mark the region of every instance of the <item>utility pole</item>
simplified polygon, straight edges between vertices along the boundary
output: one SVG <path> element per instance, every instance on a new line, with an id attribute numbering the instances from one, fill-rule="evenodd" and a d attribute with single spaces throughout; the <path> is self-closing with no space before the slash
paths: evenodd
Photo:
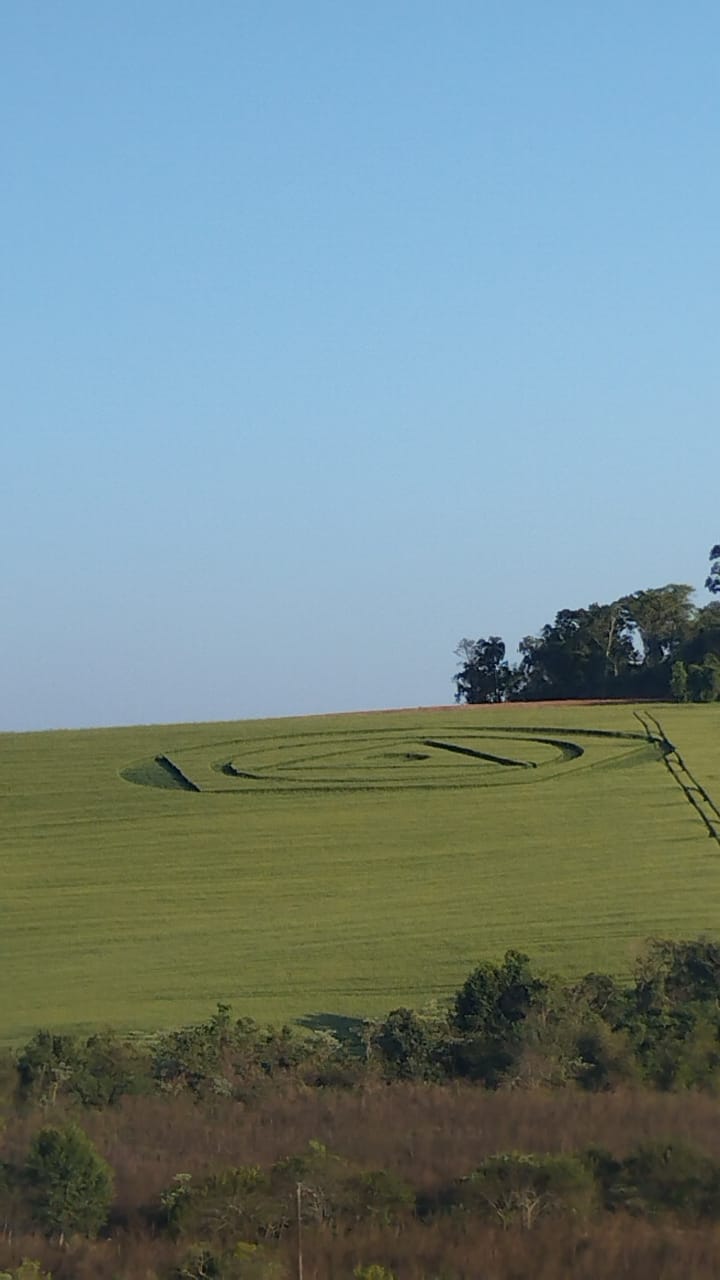
<path id="1" fill-rule="evenodd" d="M 296 1213 L 297 1235 L 297 1280 L 303 1280 L 302 1228 L 302 1184 L 298 1182 L 296 1188 Z"/>

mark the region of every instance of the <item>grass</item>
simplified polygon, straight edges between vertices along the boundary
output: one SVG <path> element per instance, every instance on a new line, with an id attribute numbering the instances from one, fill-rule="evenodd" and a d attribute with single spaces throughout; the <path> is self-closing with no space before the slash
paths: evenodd
<path id="1" fill-rule="evenodd" d="M 572 975 L 591 968 L 628 972 L 643 938 L 717 933 L 720 916 L 720 851 L 627 706 L 519 706 L 0 736 L 0 793 L 3 802 L 2 901 L 3 990 L 0 999 L 0 1037 L 20 1041 L 40 1025 L 85 1030 L 108 1025 L 140 1032 L 203 1017 L 219 999 L 262 1021 L 323 1015 L 377 1014 L 399 1004 L 447 998 L 476 961 L 519 946 L 544 967 Z M 699 782 L 720 801 L 720 706 L 652 708 Z M 155 758 L 163 754 L 201 790 L 193 792 Z"/>
<path id="2" fill-rule="evenodd" d="M 23 1235 L 21 1223 L 0 1233 L 0 1268 L 16 1268 L 23 1257 L 35 1259 L 58 1280 L 96 1280 L 177 1275 L 190 1247 L 187 1235 L 174 1242 L 148 1215 L 181 1170 L 195 1180 L 224 1168 L 255 1164 L 264 1169 L 284 1157 L 306 1153 L 312 1140 L 365 1169 L 387 1169 L 431 1201 L 450 1183 L 471 1173 L 485 1158 L 498 1152 L 567 1153 L 599 1145 L 621 1159 L 640 1143 L 687 1144 L 716 1161 L 720 1158 L 720 1117 L 716 1097 L 689 1091 L 671 1094 L 639 1090 L 589 1094 L 574 1089 L 489 1091 L 473 1085 L 391 1084 L 377 1090 L 284 1088 L 275 1076 L 270 1090 L 250 1098 L 246 1106 L 217 1096 L 204 1105 L 186 1095 L 126 1097 L 112 1108 L 83 1110 L 82 1128 L 116 1173 L 111 1237 L 89 1242 L 78 1236 L 61 1246 L 36 1230 Z M 555 1280 L 716 1280 L 720 1272 L 720 1232 L 716 1221 L 678 1222 L 664 1212 L 650 1220 L 620 1212 L 573 1214 L 542 1219 L 531 1231 L 505 1228 L 476 1214 L 444 1213 L 422 1222 L 410 1215 L 398 1224 L 345 1221 L 339 1229 L 307 1223 L 303 1235 L 305 1274 L 315 1280 L 351 1277 L 359 1264 L 383 1264 L 404 1280 L 426 1280 L 431 1277 Z M 23 1163 L 32 1136 L 49 1120 L 47 1108 L 26 1106 L 8 1115 L 3 1133 L 3 1160 Z M 296 1275 L 296 1235 L 291 1231 L 264 1246 L 280 1277 Z M 69 1118 L 67 1111 L 53 1109 L 53 1123 Z"/>

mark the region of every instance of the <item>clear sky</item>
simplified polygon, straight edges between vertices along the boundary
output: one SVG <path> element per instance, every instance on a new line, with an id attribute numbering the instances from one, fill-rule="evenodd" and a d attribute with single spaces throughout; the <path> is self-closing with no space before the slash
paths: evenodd
<path id="1" fill-rule="evenodd" d="M 706 0 L 514 0 L 191 0 L 6 0 L 0 15 L 1 176 L 0 508 L 3 540 L 0 728 L 13 729 L 239 717 L 450 702 L 458 640 L 499 632 L 510 647 L 567 608 L 673 580 L 703 584 L 710 545 L 720 539 L 720 323 L 720 5 Z"/>

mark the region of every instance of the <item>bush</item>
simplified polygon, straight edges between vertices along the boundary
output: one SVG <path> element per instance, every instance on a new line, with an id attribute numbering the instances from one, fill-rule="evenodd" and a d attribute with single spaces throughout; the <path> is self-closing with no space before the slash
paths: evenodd
<path id="1" fill-rule="evenodd" d="M 36 1261 L 28 1259 L 23 1259 L 21 1264 L 11 1272 L 0 1272 L 0 1280 L 52 1280 L 51 1273 L 43 1271 L 39 1263 Z"/>
<path id="2" fill-rule="evenodd" d="M 502 964 L 482 963 L 471 973 L 455 996 L 451 1019 L 457 1037 L 451 1045 L 451 1074 L 481 1081 L 489 1087 L 497 1087 L 512 1069 L 522 1052 L 520 1041 L 523 1023 L 546 991 L 546 984 L 532 974 L 528 957 L 513 950 L 506 952 Z"/>
<path id="3" fill-rule="evenodd" d="M 161 1199 L 165 1223 L 174 1235 L 190 1236 L 226 1248 L 239 1238 L 259 1240 L 280 1237 L 295 1220 L 297 1212 L 297 1191 L 300 1186 L 300 1210 L 304 1224 L 335 1224 L 340 1221 L 352 1224 L 371 1220 L 383 1225 L 394 1224 L 414 1206 L 414 1192 L 402 1179 L 384 1170 L 363 1171 L 329 1151 L 320 1143 L 312 1142 L 304 1154 L 277 1161 L 268 1174 L 254 1166 L 228 1169 L 214 1173 L 195 1183 L 188 1174 L 179 1174 Z"/>
<path id="4" fill-rule="evenodd" d="M 654 1216 L 663 1212 L 672 1212 L 680 1216 L 694 1218 L 720 1216 L 720 1168 L 708 1157 L 686 1144 L 653 1142 L 641 1145 L 621 1162 L 595 1157 L 596 1174 L 603 1185 L 606 1206 L 611 1209 L 618 1208 L 639 1216 Z"/>
<path id="5" fill-rule="evenodd" d="M 377 1170 L 363 1172 L 350 1177 L 347 1184 L 344 1208 L 344 1214 L 358 1222 L 370 1220 L 386 1225 L 394 1225 L 415 1206 L 415 1194 L 412 1188 L 398 1176 L 385 1170 Z"/>
<path id="6" fill-rule="evenodd" d="M 691 698 L 695 702 L 708 703 L 717 700 L 720 695 L 720 659 L 714 654 L 708 654 L 701 664 L 690 665 L 688 669 L 688 684 Z"/>
<path id="7" fill-rule="evenodd" d="M 448 1206 L 476 1212 L 498 1219 L 506 1228 L 516 1222 L 526 1229 L 533 1227 L 539 1218 L 558 1213 L 588 1214 L 597 1202 L 597 1191 L 592 1170 L 584 1160 L 574 1155 L 533 1155 L 512 1152 L 491 1156 L 472 1174 L 454 1185 L 447 1200 Z"/>
<path id="8" fill-rule="evenodd" d="M 264 1249 L 254 1244 L 240 1242 L 235 1248 L 224 1253 L 216 1253 L 206 1244 L 194 1245 L 175 1273 L 176 1280 L 281 1280 L 285 1272 L 281 1263 L 269 1257 Z"/>
<path id="9" fill-rule="evenodd" d="M 635 1056 L 632 1044 L 627 1034 L 621 1031 L 615 1031 L 598 1017 L 583 1027 L 577 1038 L 578 1067 L 575 1078 L 582 1088 L 592 1092 L 609 1091 L 622 1084 L 637 1083 L 640 1078 L 640 1068 Z"/>
<path id="10" fill-rule="evenodd" d="M 172 1186 L 161 1198 L 165 1222 L 173 1235 L 190 1235 L 214 1245 L 228 1247 L 238 1239 L 280 1234 L 289 1220 L 289 1214 L 278 1208 L 272 1195 L 268 1177 L 258 1166 L 242 1166 L 219 1171 L 195 1182 L 186 1174 L 177 1175 Z"/>
<path id="11" fill-rule="evenodd" d="M 454 1003 L 453 1022 L 459 1032 L 466 1035 L 478 1035 L 490 1041 L 504 1041 L 524 1019 L 545 985 L 531 973 L 529 957 L 511 949 L 506 953 L 502 964 L 482 963 L 470 974 L 456 995 Z"/>
<path id="12" fill-rule="evenodd" d="M 670 692 L 673 699 L 678 702 L 686 702 L 689 700 L 688 677 L 688 670 L 685 663 L 679 660 L 674 662 L 671 669 Z"/>
<path id="13" fill-rule="evenodd" d="M 261 1028 L 250 1018 L 233 1019 L 230 1005 L 220 1004 L 207 1022 L 189 1026 L 166 1034 L 159 1039 L 154 1052 L 152 1068 L 156 1084 L 162 1091 L 176 1093 L 187 1089 L 199 1097 L 216 1095 L 243 1098 L 261 1084 L 278 1075 L 291 1074 L 312 1084 L 322 1083 L 347 1069 L 347 1055 L 329 1032 L 301 1034 L 293 1027 Z"/>
<path id="14" fill-rule="evenodd" d="M 61 1128 L 47 1127 L 39 1131 L 31 1146 L 25 1169 L 25 1180 L 29 1190 L 33 1220 L 49 1235 L 58 1235 L 62 1242 L 67 1235 L 78 1233 L 94 1237 L 106 1220 L 112 1197 L 113 1185 L 112 1171 L 97 1153 L 92 1143 L 83 1130 L 72 1123 Z"/>
<path id="15" fill-rule="evenodd" d="M 150 1088 L 149 1060 L 139 1048 L 110 1034 L 94 1034 L 84 1042 L 65 1035 L 55 1035 L 46 1030 L 40 1030 L 21 1051 L 17 1064 L 23 1096 L 35 1098 L 42 1103 L 54 1105 L 59 1097 L 66 1096 L 77 1100 L 83 1107 L 98 1107 L 114 1104 L 125 1094 L 144 1092 Z"/>
<path id="16" fill-rule="evenodd" d="M 355 1170 L 343 1158 L 332 1153 L 320 1142 L 311 1141 L 306 1151 L 299 1155 L 278 1161 L 273 1167 L 270 1175 L 271 1185 L 278 1204 L 286 1206 L 292 1218 L 297 1187 L 301 1186 L 300 1206 L 303 1222 L 309 1224 L 333 1224 L 348 1211 L 349 1187 Z"/>
<path id="17" fill-rule="evenodd" d="M 441 1079 L 444 1074 L 442 1063 L 444 1045 L 448 1029 L 446 1021 L 426 1016 L 407 1008 L 399 1008 L 390 1012 L 384 1020 L 374 1028 L 371 1039 L 371 1048 L 380 1059 L 386 1075 L 393 1079 L 433 1081 Z"/>

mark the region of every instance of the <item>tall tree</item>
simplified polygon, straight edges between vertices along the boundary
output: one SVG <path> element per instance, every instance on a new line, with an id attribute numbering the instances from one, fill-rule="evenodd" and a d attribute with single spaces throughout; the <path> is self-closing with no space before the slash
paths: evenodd
<path id="1" fill-rule="evenodd" d="M 692 700 L 696 702 L 712 702 L 717 700 L 720 695 L 720 657 L 712 653 L 708 653 L 700 664 L 688 666 L 688 686 Z"/>
<path id="2" fill-rule="evenodd" d="M 708 655 L 720 656 L 720 599 L 715 599 L 698 610 L 694 622 L 691 634 L 678 655 L 682 662 L 688 665 L 701 664 Z"/>
<path id="3" fill-rule="evenodd" d="M 479 702 L 631 696 L 656 697 L 710 701 L 720 696 L 718 665 L 720 661 L 720 544 L 715 545 L 710 552 L 710 573 L 705 586 L 716 598 L 700 609 L 693 603 L 693 587 L 677 583 L 637 591 L 609 604 L 592 603 L 585 608 L 559 610 L 552 624 L 546 624 L 538 635 L 526 636 L 520 643 L 520 663 L 514 667 L 506 661 L 504 642 L 497 635 L 475 641 L 464 639 L 455 651 L 462 664 L 454 678 L 457 701 Z"/>
<path id="4" fill-rule="evenodd" d="M 62 1242 L 66 1235 L 77 1233 L 94 1236 L 106 1220 L 112 1198 L 113 1178 L 111 1169 L 96 1151 L 89 1137 L 76 1125 L 71 1123 L 60 1127 L 49 1126 L 41 1129 L 32 1142 L 25 1170 L 35 1220 L 50 1235 L 57 1235 Z"/>
<path id="5" fill-rule="evenodd" d="M 629 632 L 629 619 L 622 601 L 607 605 L 592 604 L 582 609 L 559 611 L 553 624 L 547 624 L 538 637 L 526 636 L 520 644 L 521 660 L 515 691 L 518 697 L 530 699 L 600 696 L 616 691 L 637 660 Z"/>
<path id="6" fill-rule="evenodd" d="M 642 647 L 644 665 L 648 668 L 655 668 L 668 659 L 672 660 L 680 647 L 690 636 L 697 611 L 691 600 L 694 590 L 690 585 L 673 583 L 660 587 L 638 591 L 624 598 L 622 602 Z"/>
<path id="7" fill-rule="evenodd" d="M 511 672 L 505 657 L 506 647 L 499 635 L 476 640 L 462 639 L 455 652 L 462 665 L 453 678 L 456 685 L 455 700 L 473 704 L 502 702 L 507 695 Z"/>
<path id="8" fill-rule="evenodd" d="M 715 544 L 710 551 L 710 572 L 705 582 L 706 589 L 713 594 L 720 594 L 720 544 Z"/>

